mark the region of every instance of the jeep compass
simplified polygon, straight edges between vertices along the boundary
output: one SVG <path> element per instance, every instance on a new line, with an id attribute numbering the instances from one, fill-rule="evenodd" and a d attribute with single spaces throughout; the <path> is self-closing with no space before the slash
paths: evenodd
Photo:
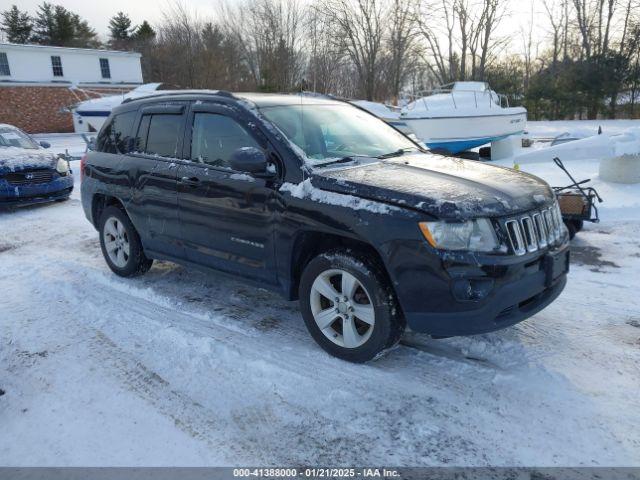
<path id="1" fill-rule="evenodd" d="M 330 354 L 356 363 L 370 360 L 397 343 L 406 327 L 438 337 L 479 334 L 507 327 L 530 317 L 551 303 L 563 291 L 569 266 L 568 238 L 552 189 L 540 178 L 507 168 L 432 154 L 378 118 L 343 101 L 294 95 L 232 94 L 220 91 L 167 91 L 127 101 L 115 108 L 98 135 L 95 148 L 81 162 L 84 213 L 98 231 L 102 252 L 109 269 L 123 277 L 145 273 L 155 258 L 230 274 L 299 302 L 303 319 L 314 340 Z"/>

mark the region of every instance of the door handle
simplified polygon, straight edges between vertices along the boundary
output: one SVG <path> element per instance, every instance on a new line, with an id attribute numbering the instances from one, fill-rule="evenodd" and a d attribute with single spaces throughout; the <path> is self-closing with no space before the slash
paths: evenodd
<path id="1" fill-rule="evenodd" d="M 194 187 L 199 185 L 200 184 L 200 180 L 198 178 L 194 177 L 183 177 L 178 181 L 182 184 L 183 184 Z"/>

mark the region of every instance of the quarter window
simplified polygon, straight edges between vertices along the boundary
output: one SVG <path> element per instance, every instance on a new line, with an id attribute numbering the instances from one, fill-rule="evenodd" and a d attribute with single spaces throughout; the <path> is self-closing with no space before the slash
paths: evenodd
<path id="1" fill-rule="evenodd" d="M 242 147 L 251 147 L 262 148 L 246 130 L 232 118 L 223 115 L 208 113 L 196 113 L 194 117 L 191 150 L 191 160 L 219 167 L 229 167 L 232 153 Z"/>
<path id="2" fill-rule="evenodd" d="M 97 141 L 97 150 L 101 152 L 110 153 L 118 153 L 122 154 L 131 152 L 132 146 L 132 134 L 133 126 L 137 113 L 136 111 L 132 111 L 123 113 L 113 116 L 111 120 L 103 127 L 98 136 Z"/>
<path id="3" fill-rule="evenodd" d="M 4 52 L 0 52 L 0 76 L 9 76 L 11 75 L 8 61 L 7 54 Z"/>
<path id="4" fill-rule="evenodd" d="M 53 75 L 56 77 L 62 77 L 63 75 L 63 69 L 62 65 L 61 58 L 60 56 L 51 56 L 51 60 Z"/>
<path id="5" fill-rule="evenodd" d="M 144 115 L 141 122 L 136 140 L 136 149 L 142 152 L 172 158 L 177 156 L 178 139 L 182 124 L 182 116 L 174 114 L 154 114 L 150 115 Z"/>
<path id="6" fill-rule="evenodd" d="M 107 79 L 111 79 L 109 60 L 105 58 L 99 58 L 101 73 L 102 78 Z"/>

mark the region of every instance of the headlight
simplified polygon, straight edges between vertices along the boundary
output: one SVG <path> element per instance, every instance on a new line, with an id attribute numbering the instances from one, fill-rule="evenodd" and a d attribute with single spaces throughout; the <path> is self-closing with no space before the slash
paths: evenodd
<path id="1" fill-rule="evenodd" d="M 59 174 L 64 176 L 69 174 L 70 170 L 69 162 L 65 159 L 63 158 L 59 158 L 57 162 L 56 169 L 56 170 Z"/>
<path id="2" fill-rule="evenodd" d="M 494 229 L 490 221 L 484 218 L 455 223 L 449 223 L 440 221 L 434 222 L 420 222 L 419 226 L 426 240 L 435 248 L 447 250 L 464 250 L 480 252 L 491 252 L 500 250 L 500 244 L 498 240 Z"/>

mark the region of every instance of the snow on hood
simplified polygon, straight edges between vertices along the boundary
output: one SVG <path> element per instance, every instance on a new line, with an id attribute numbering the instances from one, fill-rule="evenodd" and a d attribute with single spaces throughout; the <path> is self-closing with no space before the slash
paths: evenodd
<path id="1" fill-rule="evenodd" d="M 475 218 L 481 216 L 504 216 L 535 209 L 552 202 L 554 198 L 553 192 L 544 181 L 532 175 L 510 169 L 488 165 L 479 162 L 456 159 L 427 154 L 406 155 L 397 159 L 370 163 L 355 167 L 320 170 L 315 171 L 314 184 L 318 188 L 353 195 L 388 204 L 420 210 L 440 218 L 457 219 Z"/>
<path id="2" fill-rule="evenodd" d="M 312 185 L 310 177 L 299 184 L 285 183 L 280 187 L 280 191 L 288 192 L 294 197 L 304 199 L 309 199 L 321 203 L 332 205 L 341 206 L 357 210 L 366 210 L 375 213 L 388 213 L 395 208 L 387 204 L 361 198 L 353 195 L 341 193 L 320 189 Z"/>
<path id="3" fill-rule="evenodd" d="M 29 168 L 55 168 L 57 160 L 56 154 L 39 149 L 26 149 L 15 147 L 0 147 L 0 171 L 17 171 Z"/>

